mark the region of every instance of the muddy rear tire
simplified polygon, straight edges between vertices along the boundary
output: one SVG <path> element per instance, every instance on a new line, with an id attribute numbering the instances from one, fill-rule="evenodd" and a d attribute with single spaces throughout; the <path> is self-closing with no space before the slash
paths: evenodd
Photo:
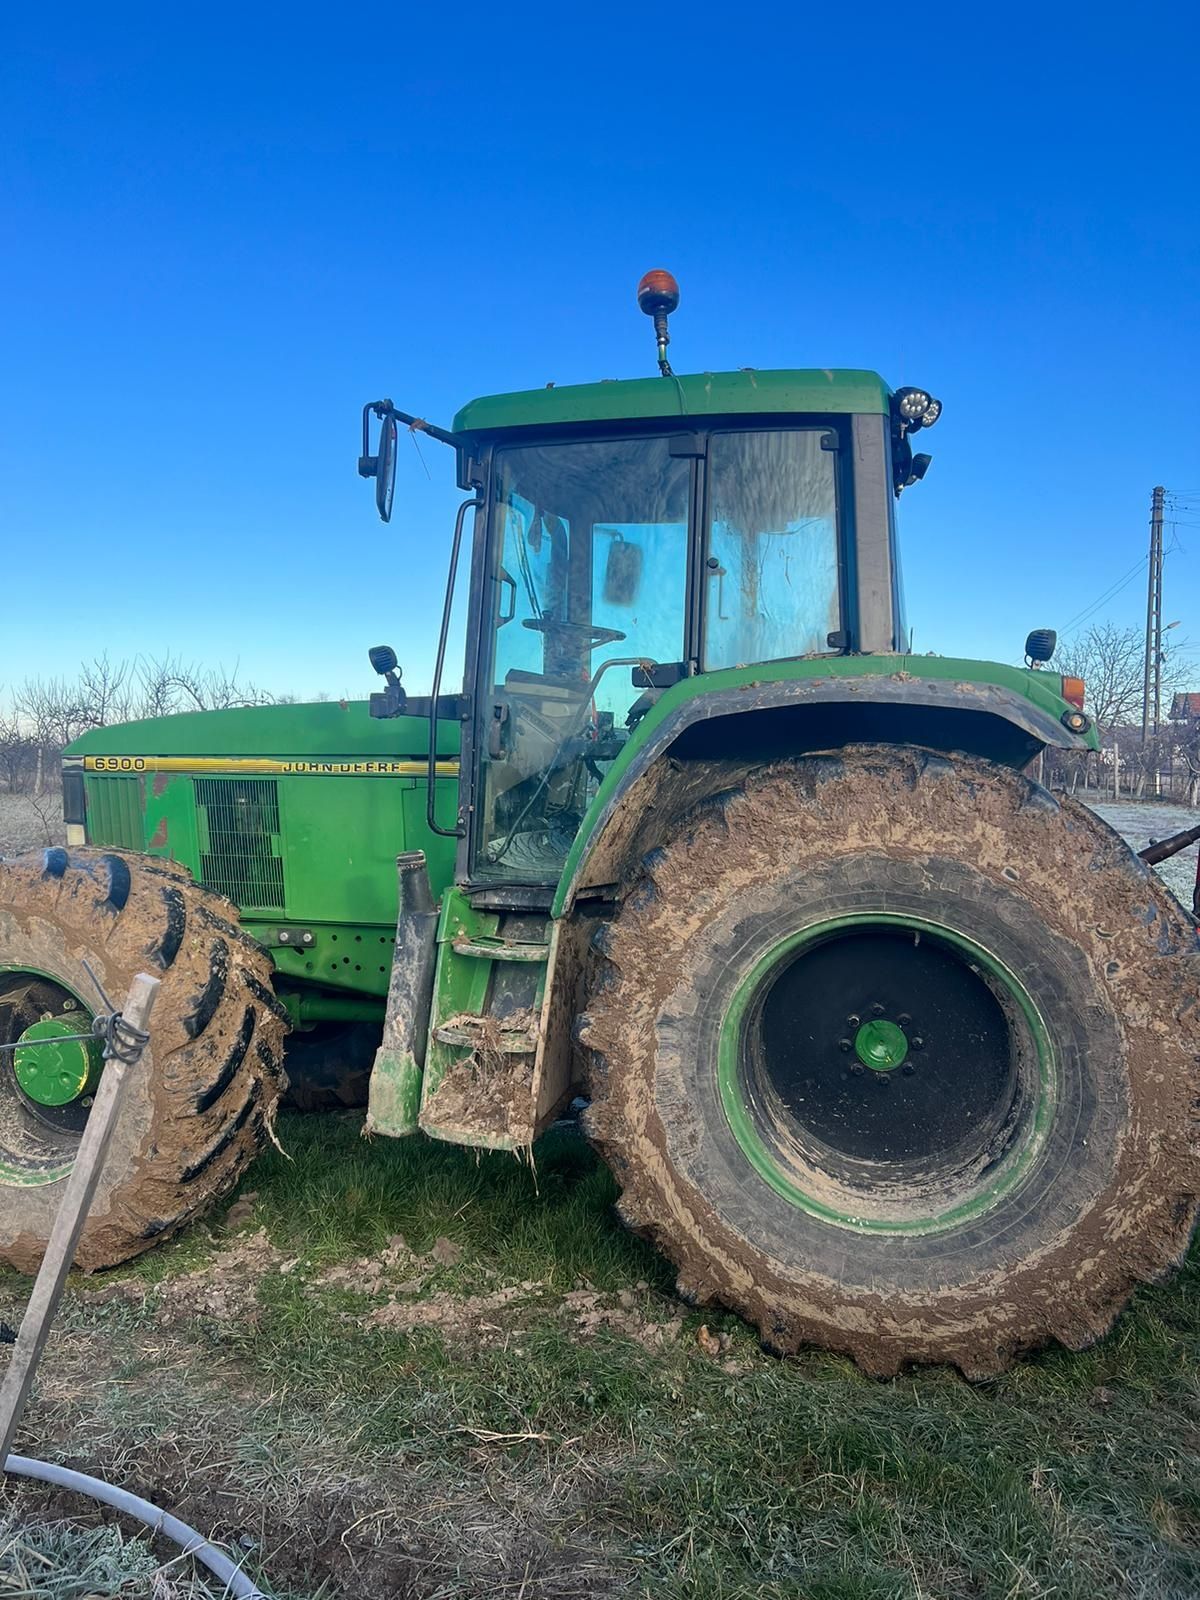
<path id="1" fill-rule="evenodd" d="M 28 1026 L 30 1008 L 75 1017 L 101 1008 L 83 963 L 86 958 L 115 1004 L 122 1004 L 134 974 L 144 970 L 162 979 L 152 1018 L 152 1040 L 137 1068 L 76 1258 L 86 1270 L 109 1266 L 142 1252 L 205 1211 L 230 1189 L 261 1146 L 281 1089 L 284 1016 L 270 988 L 271 964 L 264 951 L 238 927 L 236 909 L 170 865 L 118 852 L 55 849 L 0 861 L 0 1043 Z M 14 1072 L 12 1052 L 0 1053 L 0 1259 L 28 1273 L 41 1258 L 86 1113 L 84 1101 L 61 1110 L 33 1104 Z"/>
<path id="2" fill-rule="evenodd" d="M 621 1213 L 677 1263 L 682 1293 L 740 1311 L 780 1353 L 811 1343 L 846 1352 L 870 1373 L 891 1374 L 907 1361 L 956 1363 L 970 1377 L 1000 1372 L 1015 1356 L 1054 1339 L 1078 1349 L 1105 1333 L 1137 1283 L 1157 1280 L 1186 1254 L 1200 1194 L 1196 1104 L 1200 1104 L 1200 962 L 1195 925 L 1161 883 L 1096 815 L 1003 768 L 904 748 L 862 748 L 775 765 L 701 806 L 658 851 L 599 938 L 599 966 L 580 1034 L 592 1062 L 592 1103 L 584 1127 L 623 1183 Z"/>

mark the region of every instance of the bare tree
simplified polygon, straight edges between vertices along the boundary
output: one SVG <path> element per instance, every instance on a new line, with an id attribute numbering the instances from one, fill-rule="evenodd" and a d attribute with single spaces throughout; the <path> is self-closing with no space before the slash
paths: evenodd
<path id="1" fill-rule="evenodd" d="M 168 715 L 187 710 L 212 710 L 274 703 L 274 696 L 252 684 L 240 681 L 236 665 L 231 673 L 222 667 L 204 669 L 171 657 L 156 659 L 138 659 L 137 672 L 141 693 L 141 702 L 136 713 L 140 716 Z"/>
<path id="2" fill-rule="evenodd" d="M 91 726 L 99 727 L 126 720 L 131 716 L 131 698 L 129 686 L 131 672 L 128 662 L 112 665 L 105 653 L 89 662 L 81 664 L 78 691 L 80 715 Z"/>
<path id="3" fill-rule="evenodd" d="M 34 679 L 26 679 L 14 697 L 13 704 L 17 715 L 28 729 L 35 746 L 36 766 L 33 793 L 40 796 L 46 787 L 48 772 L 55 754 L 94 724 L 88 718 L 79 687 L 60 679 Z"/>
<path id="4" fill-rule="evenodd" d="M 33 780 L 36 762 L 36 754 L 33 742 L 14 711 L 6 712 L 0 711 L 0 780 L 10 792 L 22 792 Z"/>
<path id="5" fill-rule="evenodd" d="M 181 712 L 270 704 L 274 696 L 239 677 L 237 669 L 198 667 L 169 656 L 158 659 L 139 657 L 114 663 L 104 653 L 81 665 L 75 681 L 57 678 L 29 678 L 12 694 L 10 708 L 0 714 L 0 777 L 12 790 L 32 789 L 36 798 L 57 780 L 62 749 L 89 729 L 135 720 L 168 716 Z"/>
<path id="6" fill-rule="evenodd" d="M 1101 731 L 1136 724 L 1140 727 L 1144 677 L 1144 635 L 1140 629 L 1108 623 L 1096 624 L 1060 647 L 1050 665 L 1059 672 L 1085 680 L 1088 710 Z M 1164 650 L 1162 672 L 1164 711 L 1168 709 L 1172 694 L 1183 685 L 1188 673 L 1185 664 Z"/>

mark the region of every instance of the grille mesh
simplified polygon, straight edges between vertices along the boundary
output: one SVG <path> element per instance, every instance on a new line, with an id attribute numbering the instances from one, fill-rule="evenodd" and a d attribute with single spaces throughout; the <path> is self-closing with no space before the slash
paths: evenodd
<path id="1" fill-rule="evenodd" d="M 270 779 L 196 778 L 196 799 L 207 825 L 207 852 L 201 852 L 201 880 L 203 885 L 225 895 L 241 908 L 280 911 L 284 910 L 284 880 L 279 837 L 280 831 L 277 783 Z"/>

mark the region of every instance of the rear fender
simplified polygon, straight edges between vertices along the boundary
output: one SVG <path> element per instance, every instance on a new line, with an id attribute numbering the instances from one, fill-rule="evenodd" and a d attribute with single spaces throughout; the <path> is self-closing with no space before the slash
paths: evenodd
<path id="1" fill-rule="evenodd" d="M 569 914 L 581 894 L 614 888 L 662 833 L 667 816 L 678 816 L 709 794 L 738 781 L 748 768 L 766 761 L 854 744 L 903 744 L 980 756 L 1020 769 L 1047 746 L 1084 751 L 1097 747 L 1094 733 L 1071 734 L 1060 718 L 1072 708 L 1056 693 L 1060 679 L 988 663 L 958 663 L 939 658 L 894 657 L 894 670 L 883 672 L 878 657 L 788 664 L 810 669 L 808 674 L 768 677 L 765 668 L 692 678 L 666 691 L 607 773 L 569 854 L 553 908 L 555 917 Z M 990 676 L 949 676 L 945 669 L 956 667 Z"/>

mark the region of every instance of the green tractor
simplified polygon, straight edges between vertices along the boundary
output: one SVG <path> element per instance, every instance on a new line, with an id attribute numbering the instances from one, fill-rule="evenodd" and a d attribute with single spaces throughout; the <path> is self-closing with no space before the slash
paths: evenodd
<path id="1" fill-rule="evenodd" d="M 0 862 L 0 1258 L 26 1271 L 38 1261 L 103 1063 L 80 1029 L 99 1003 L 85 961 L 115 997 L 143 967 L 162 977 L 152 1040 L 79 1251 L 88 1269 L 120 1262 L 172 1233 L 228 1191 L 270 1132 L 289 1030 L 313 1058 L 346 1059 L 370 1036 L 368 1131 L 522 1152 L 571 1104 L 621 1187 L 621 1215 L 674 1262 L 684 1297 L 736 1309 L 780 1353 L 811 1343 L 846 1352 L 872 1373 L 943 1360 L 983 1376 L 1052 1338 L 1078 1349 L 1104 1333 L 1138 1282 L 1156 1280 L 1184 1256 L 1198 1207 L 1199 991 L 1196 926 L 1152 873 L 1101 819 L 1028 775 L 1042 750 L 1096 748 L 1080 683 L 1046 668 L 1053 637 L 1032 633 L 1025 668 L 910 653 L 902 611 L 894 504 L 929 465 L 913 437 L 938 419 L 938 401 L 865 371 L 781 370 L 675 375 L 666 356 L 675 282 L 655 272 L 638 289 L 658 335 L 659 376 L 479 398 L 444 431 L 379 401 L 364 408 L 361 472 L 390 516 L 399 428 L 415 428 L 454 448 L 461 490 L 432 692 L 409 696 L 390 648 L 370 652 L 382 686 L 363 703 L 287 705 L 183 715 L 93 731 L 70 747 L 63 766 L 68 847 Z M 444 688 L 445 643 L 461 565 L 470 592 L 465 674 Z"/>

